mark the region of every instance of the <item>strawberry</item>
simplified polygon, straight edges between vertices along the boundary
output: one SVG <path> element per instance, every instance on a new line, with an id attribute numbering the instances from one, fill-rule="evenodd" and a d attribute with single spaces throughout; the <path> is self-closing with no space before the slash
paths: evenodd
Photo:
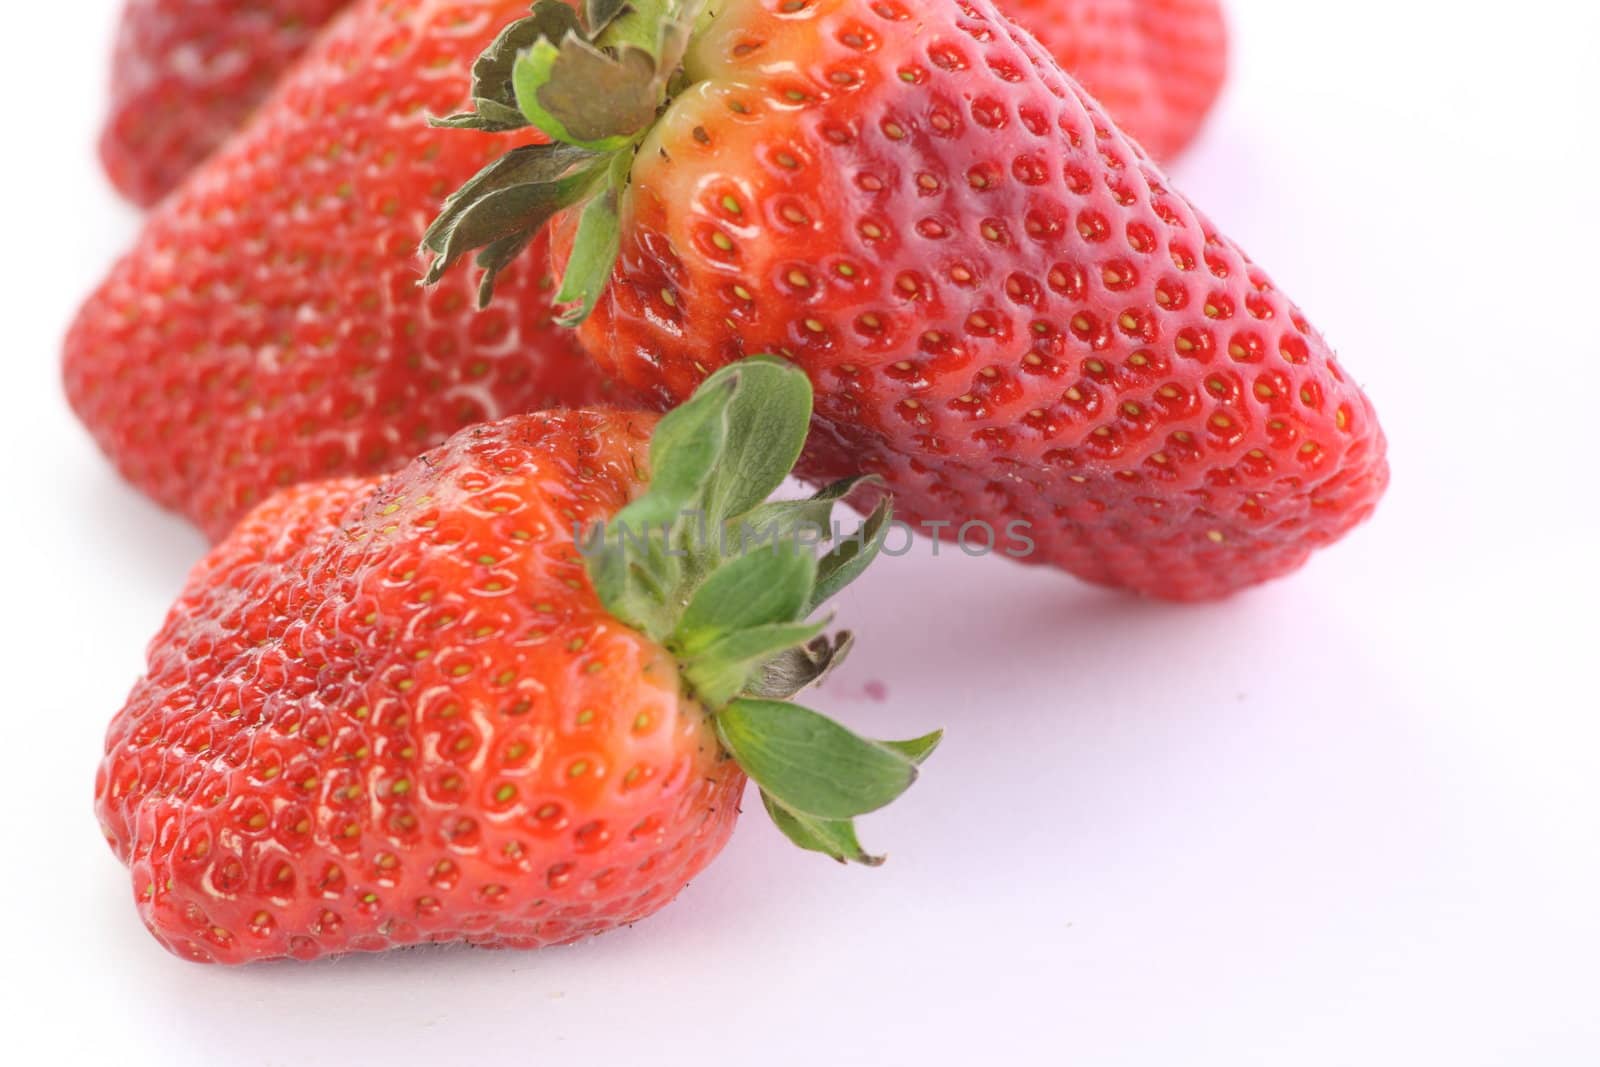
<path id="1" fill-rule="evenodd" d="M 348 4 L 350 0 L 272 0 L 268 3 L 232 0 L 129 0 L 120 27 L 112 72 L 113 110 L 101 140 L 101 157 L 112 181 L 129 199 L 142 206 L 152 206 L 218 146 L 265 99 L 272 86 L 310 44 L 318 30 Z M 1225 30 L 1217 0 L 1008 0 L 1005 9 L 1027 28 L 1159 159 L 1176 155 L 1193 138 L 1220 89 L 1226 62 Z"/>
<path id="2" fill-rule="evenodd" d="M 65 384 L 73 408 L 126 477 L 160 503 L 189 517 L 215 539 L 271 491 L 300 481 L 390 470 L 470 423 L 553 404 L 584 405 L 613 395 L 565 332 L 551 329 L 546 255 L 534 254 L 507 284 L 514 297 L 488 317 L 475 316 L 468 281 L 427 293 L 419 288 L 415 246 L 442 196 L 510 145 L 507 140 L 462 138 L 429 128 L 428 113 L 445 113 L 463 100 L 472 57 L 526 5 L 508 0 L 365 0 L 329 30 L 254 122 L 150 217 L 137 243 L 80 311 L 65 344 Z"/>
<path id="3" fill-rule="evenodd" d="M 818 483 L 865 472 L 880 476 L 913 526 L 986 538 L 1025 522 L 1027 559 L 1155 598 L 1210 599 L 1289 572 L 1369 515 L 1387 483 L 1384 440 L 1370 404 L 1296 306 L 1188 201 L 1067 74 L 984 0 L 731 0 L 697 22 L 694 0 L 593 0 L 584 24 L 553 4 L 509 29 L 483 62 L 513 75 L 480 81 L 476 111 L 452 122 L 499 132 L 532 122 L 555 143 L 514 149 L 454 195 L 426 238 L 435 280 L 472 248 L 484 247 L 485 292 L 523 239 L 554 216 L 564 315 L 602 368 L 665 404 L 688 395 L 709 372 L 752 351 L 778 351 L 806 370 L 819 392 L 814 430 L 800 473 Z"/>
<path id="4" fill-rule="evenodd" d="M 1168 160 L 1178 155 L 1195 137 L 1221 90 L 1226 75 L 1228 35 L 1219 0 L 1002 0 L 998 9 L 1033 34 L 1086 91 L 1096 98 L 1118 125 L 1157 159 Z"/>
<path id="5" fill-rule="evenodd" d="M 568 941 L 643 918 L 667 904 L 726 844 L 748 775 L 778 826 L 800 846 L 869 865 L 851 821 L 902 794 L 939 738 L 872 743 L 787 700 L 849 647 L 805 618 L 868 565 L 887 533 L 887 508 L 819 560 L 809 548 L 849 483 L 809 501 L 764 503 L 803 446 L 812 398 L 804 375 L 778 360 L 757 359 L 718 372 L 692 401 L 666 417 L 579 409 L 526 415 L 468 429 L 395 475 L 296 486 L 258 508 L 197 567 L 149 652 L 148 671 L 112 724 L 96 787 L 98 813 L 113 850 L 131 869 L 140 914 L 160 942 L 187 959 L 233 963 L 451 941 L 526 948 Z"/>
<path id="6" fill-rule="evenodd" d="M 112 183 L 134 203 L 148 207 L 167 194 L 197 164 L 216 149 L 262 101 L 286 69 L 303 53 L 321 27 L 348 4 L 343 0 L 128 0 L 120 24 L 111 71 L 112 109 L 101 139 L 101 158 Z"/>

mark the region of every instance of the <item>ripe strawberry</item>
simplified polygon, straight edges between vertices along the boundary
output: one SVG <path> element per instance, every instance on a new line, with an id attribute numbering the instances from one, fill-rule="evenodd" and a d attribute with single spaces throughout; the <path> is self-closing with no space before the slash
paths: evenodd
<path id="1" fill-rule="evenodd" d="M 1101 104 L 1118 125 L 1157 159 L 1168 160 L 1179 154 L 1195 137 L 1220 92 L 1227 73 L 1227 32 L 1219 0 L 1000 0 L 998 9 L 1035 35 L 1068 73 Z"/>
<path id="2" fill-rule="evenodd" d="M 558 212 L 557 260 L 565 272 L 558 301 L 601 367 L 666 403 L 687 395 L 709 371 L 754 350 L 780 351 L 808 372 L 820 395 L 803 475 L 821 482 L 864 471 L 880 475 L 913 523 L 1031 523 L 1032 562 L 1055 564 L 1093 581 L 1175 600 L 1209 599 L 1289 572 L 1370 514 L 1387 481 L 1384 440 L 1366 396 L 1339 368 L 1324 340 L 1261 270 L 1184 198 L 1088 95 L 984 0 L 734 0 L 697 25 L 679 0 L 622 5 L 593 3 L 586 28 L 552 5 L 506 36 L 546 35 L 515 61 L 513 89 L 480 84 L 478 112 L 457 124 L 503 130 L 531 120 L 557 143 L 513 151 L 455 195 L 427 237 L 436 279 L 471 248 L 483 246 L 489 281 L 522 236 Z"/>
<path id="3" fill-rule="evenodd" d="M 310 43 L 320 28 L 348 4 L 343 0 L 127 0 L 120 25 L 112 67 L 112 110 L 101 140 L 101 157 L 112 183 L 133 202 L 148 207 L 167 194 L 198 163 L 213 152 L 239 126 Z"/>
<path id="4" fill-rule="evenodd" d="M 271 491 L 300 481 L 393 469 L 465 425 L 551 404 L 582 405 L 608 398 L 598 373 L 563 332 L 551 329 L 545 255 L 533 255 L 508 283 L 515 296 L 487 317 L 474 315 L 472 288 L 466 278 L 431 293 L 420 290 L 415 245 L 443 196 L 510 145 L 508 140 L 464 138 L 428 127 L 428 115 L 445 113 L 463 100 L 472 58 L 506 21 L 527 9 L 518 0 L 365 0 L 326 34 L 255 121 L 151 216 L 135 247 L 82 308 L 65 344 L 65 383 L 73 408 L 126 477 L 160 503 L 189 517 L 215 539 Z"/>
<path id="5" fill-rule="evenodd" d="M 694 400 L 659 422 L 651 415 L 557 410 L 470 428 L 396 475 L 297 486 L 257 509 L 197 567 L 149 652 L 148 671 L 112 724 L 96 787 L 98 815 L 114 851 L 130 866 L 141 916 L 164 946 L 192 960 L 230 962 L 375 950 L 435 940 L 524 948 L 569 941 L 643 918 L 668 903 L 728 840 L 748 773 L 781 829 L 803 847 L 867 863 L 850 821 L 903 793 L 939 736 L 894 743 L 866 742 L 816 713 L 784 702 L 847 647 L 804 619 L 870 562 L 886 531 L 886 510 L 819 561 L 798 535 L 809 524 L 822 527 L 845 485 L 812 501 L 763 505 L 804 445 L 812 396 L 802 373 L 776 360 L 753 360 L 718 373 Z M 696 532 L 701 521 L 762 535 L 735 552 Z"/>
<path id="6" fill-rule="evenodd" d="M 268 3 L 233 0 L 128 0 L 119 32 L 112 74 L 113 109 L 101 142 L 102 159 L 114 185 L 141 207 L 154 204 L 222 143 L 266 97 L 274 84 L 349 0 L 272 0 Z M 1008 0 L 1004 8 L 1041 41 L 1156 158 L 1171 158 L 1192 140 L 1221 87 L 1226 65 L 1225 30 L 1217 0 Z"/>

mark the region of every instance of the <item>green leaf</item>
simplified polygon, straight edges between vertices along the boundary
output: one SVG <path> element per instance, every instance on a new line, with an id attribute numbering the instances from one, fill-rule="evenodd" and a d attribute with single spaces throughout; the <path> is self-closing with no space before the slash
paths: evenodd
<path id="1" fill-rule="evenodd" d="M 938 730 L 919 738 L 903 741 L 884 741 L 878 742 L 900 753 L 919 766 L 937 749 L 943 738 L 944 730 Z"/>
<path id="2" fill-rule="evenodd" d="M 594 534 L 604 533 L 604 543 L 588 553 L 588 570 L 598 596 L 611 615 L 658 641 L 665 641 L 671 631 L 680 608 L 677 593 L 682 584 L 682 560 L 672 548 L 660 527 L 649 528 L 639 525 L 619 530 L 608 525 Z"/>
<path id="3" fill-rule="evenodd" d="M 650 443 L 652 477 L 648 490 L 604 524 L 601 549 L 588 557 L 588 570 L 598 596 L 610 613 L 660 642 L 672 632 L 682 608 L 684 560 L 673 553 L 682 551 L 664 531 L 678 527 L 693 502 L 700 498 L 726 442 L 729 404 L 737 387 L 737 378 L 731 376 L 702 386 L 692 398 L 661 419 Z"/>
<path id="4" fill-rule="evenodd" d="M 439 216 L 423 236 L 423 248 L 435 254 L 424 281 L 432 285 L 465 253 L 497 244 L 511 237 L 522 237 L 524 242 L 555 212 L 581 198 L 594 181 L 605 157 L 591 151 L 564 145 L 540 145 L 515 148 L 486 167 L 445 202 Z"/>
<path id="5" fill-rule="evenodd" d="M 502 132 L 527 127 L 528 120 L 517 106 L 513 81 L 513 72 L 520 54 L 542 39 L 557 43 L 580 28 L 576 12 L 561 0 L 541 0 L 532 7 L 532 14 L 507 25 L 475 62 L 472 71 L 473 111 L 434 121 L 432 125 L 492 132 Z"/>
<path id="6" fill-rule="evenodd" d="M 598 48 L 571 31 L 557 42 L 541 39 L 519 57 L 512 73 L 517 103 L 529 122 L 557 141 L 603 151 L 623 149 L 653 124 L 662 99 L 654 56 L 644 50 L 628 46 L 611 53 Z"/>
<path id="7" fill-rule="evenodd" d="M 810 711 L 775 702 L 822 678 L 852 647 L 850 635 L 822 636 L 826 623 L 809 624 L 820 563 L 810 544 L 779 533 L 796 529 L 797 517 L 826 519 L 831 506 L 861 484 L 861 479 L 836 483 L 809 500 L 762 508 L 757 506 L 782 480 L 804 444 L 811 410 L 810 386 L 803 372 L 773 357 L 754 357 L 718 370 L 687 402 L 661 419 L 650 446 L 651 481 L 645 492 L 581 543 L 595 590 L 610 613 L 667 646 L 678 658 L 691 691 L 714 712 L 741 696 L 759 698 L 729 719 L 730 744 L 744 744 L 756 774 L 788 808 L 824 818 L 840 817 L 832 807 L 813 810 L 792 795 L 783 766 L 808 723 L 811 738 L 898 771 L 890 792 L 869 774 L 867 799 L 882 804 L 914 775 L 913 759 L 893 747 L 862 740 Z M 734 508 L 749 518 L 771 518 L 767 538 L 755 547 L 722 543 Z M 761 719 L 788 732 L 739 732 L 750 712 L 763 706 L 780 710 Z M 853 556 L 842 564 L 833 552 L 835 579 L 859 569 Z"/>
<path id="8" fill-rule="evenodd" d="M 601 189 L 585 206 L 563 276 L 561 288 L 554 301 L 559 305 L 576 304 L 559 317 L 558 323 L 573 329 L 588 318 L 609 283 L 613 265 L 617 257 L 621 240 L 619 206 L 621 189 L 626 182 L 631 159 L 628 153 L 618 152 Z"/>
<path id="9" fill-rule="evenodd" d="M 811 497 L 799 500 L 769 501 L 759 505 L 730 523 L 729 539 L 731 543 L 746 542 L 759 535 L 773 533 L 782 538 L 792 540 L 807 533 L 820 535 L 815 543 L 820 544 L 832 538 L 832 515 L 835 505 L 863 485 L 881 481 L 875 476 L 863 476 L 836 481 Z"/>
<path id="10" fill-rule="evenodd" d="M 679 512 L 688 512 L 696 537 L 680 543 L 702 562 L 711 562 L 722 553 L 718 532 L 726 527 L 728 519 L 753 508 L 782 483 L 803 449 L 811 411 L 810 385 L 802 371 L 774 357 L 757 355 L 726 366 L 709 377 L 689 402 L 667 415 L 658 427 L 651 449 L 652 497 L 663 494 L 666 486 L 673 486 L 674 521 Z M 697 427 L 714 407 L 723 427 L 713 449 Z M 732 543 L 743 554 L 752 554 L 762 546 Z M 619 520 L 635 514 L 642 504 L 637 501 L 618 516 Z M 649 512 L 653 521 L 663 521 L 658 509 Z"/>
<path id="11" fill-rule="evenodd" d="M 792 364 L 774 356 L 758 354 L 722 369 L 718 374 L 735 373 L 739 376 L 740 403 L 731 410 L 725 460 L 716 468 L 706 501 L 707 513 L 715 523 L 739 517 L 755 508 L 783 483 L 801 454 L 808 434 L 812 409 L 812 388 L 804 373 Z"/>
<path id="12" fill-rule="evenodd" d="M 545 184 L 521 184 L 489 193 L 466 208 L 443 234 L 436 251 L 437 257 L 429 272 L 429 279 L 436 280 L 463 255 L 474 249 L 484 249 L 508 238 L 523 239 L 579 195 L 587 182 L 586 175 Z"/>
<path id="13" fill-rule="evenodd" d="M 711 642 L 684 662 L 684 674 L 699 701 L 709 709 L 720 708 L 745 690 L 752 676 L 762 669 L 766 661 L 787 649 L 805 645 L 819 636 L 829 623 L 824 621 L 815 623 L 795 622 L 773 624 L 733 631 Z"/>
<path id="14" fill-rule="evenodd" d="M 518 257 L 531 241 L 536 231 L 524 231 L 509 234 L 483 247 L 474 258 L 475 263 L 482 270 L 477 295 L 477 306 L 479 310 L 487 308 L 491 303 L 499 274 Z"/>
<path id="15" fill-rule="evenodd" d="M 676 645 L 692 656 L 701 653 L 710 644 L 728 634 L 774 624 L 797 622 L 806 616 L 818 562 L 813 555 L 779 544 L 753 553 L 738 555 L 714 569 L 694 592 L 673 635 Z"/>
<path id="16" fill-rule="evenodd" d="M 494 133 L 508 132 L 526 128 L 529 124 L 519 108 L 506 106 L 494 100 L 473 98 L 473 110 L 441 118 L 430 117 L 427 122 L 431 127 Z"/>
<path id="17" fill-rule="evenodd" d="M 859 843 L 853 822 L 849 820 L 823 820 L 797 813 L 785 808 L 766 793 L 762 792 L 762 801 L 769 815 L 780 830 L 794 843 L 804 849 L 823 853 L 842 863 L 852 862 L 875 867 L 884 863 L 884 857 L 867 853 Z"/>
<path id="18" fill-rule="evenodd" d="M 649 521 L 673 523 L 681 519 L 681 513 L 703 495 L 726 449 L 729 435 L 730 410 L 741 384 L 737 372 L 709 379 L 686 402 L 662 417 L 652 438 L 650 448 L 651 480 L 649 492 L 620 513 L 618 519 L 637 514 L 649 515 Z"/>
<path id="19" fill-rule="evenodd" d="M 827 820 L 847 819 L 882 808 L 905 792 L 917 777 L 916 765 L 903 752 L 861 737 L 815 711 L 791 703 L 740 698 L 714 716 L 723 745 L 756 784 L 792 812 Z"/>
<path id="20" fill-rule="evenodd" d="M 835 548 L 820 560 L 811 605 L 813 611 L 849 585 L 866 570 L 879 554 L 890 530 L 893 512 L 891 499 L 886 496 L 852 536 L 842 539 Z"/>

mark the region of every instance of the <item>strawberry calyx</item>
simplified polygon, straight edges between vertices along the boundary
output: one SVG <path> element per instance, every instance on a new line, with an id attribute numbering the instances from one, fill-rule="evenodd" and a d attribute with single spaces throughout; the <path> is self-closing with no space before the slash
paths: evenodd
<path id="1" fill-rule="evenodd" d="M 891 803 L 915 781 L 918 767 L 941 740 L 938 732 L 900 743 L 869 740 L 788 699 L 838 665 L 852 646 L 849 633 L 827 634 L 830 619 L 810 620 L 819 608 L 864 571 L 883 547 L 893 509 L 886 498 L 850 536 L 837 534 L 832 507 L 870 479 L 845 480 L 803 500 L 768 501 L 801 453 L 810 423 L 813 393 L 804 373 L 777 357 L 757 356 L 729 365 L 710 377 L 690 400 L 663 418 L 650 442 L 651 481 L 645 492 L 605 523 L 586 532 L 583 549 L 593 587 L 609 613 L 666 647 L 677 659 L 688 694 L 709 712 L 724 748 L 761 790 L 764 804 L 776 824 L 796 844 L 838 859 L 874 865 L 882 860 L 861 848 L 852 820 Z"/>
<path id="2" fill-rule="evenodd" d="M 803 372 L 778 358 L 761 356 L 738 362 L 712 375 L 688 401 L 662 419 L 650 445 L 651 483 L 644 494 L 585 537 L 584 551 L 593 587 L 609 613 L 662 645 L 677 659 L 687 694 L 709 712 L 722 746 L 758 786 L 771 818 L 794 843 L 842 861 L 878 864 L 858 841 L 854 819 L 889 804 L 909 787 L 942 734 L 900 742 L 868 740 L 789 698 L 819 680 L 848 654 L 853 640 L 811 616 L 871 563 L 883 545 L 892 512 L 886 497 L 853 535 L 835 536 L 832 507 L 873 479 L 844 480 L 803 501 L 768 501 L 801 455 L 810 425 L 813 392 Z M 422 242 L 433 258 L 424 282 L 432 284 L 469 252 L 484 271 L 479 302 L 488 304 L 496 276 L 558 211 L 575 210 L 579 225 L 555 302 L 568 308 L 559 321 L 574 327 L 588 316 L 607 284 L 620 243 L 620 207 L 637 149 L 684 79 L 681 66 L 704 0 L 583 0 L 578 10 L 559 0 L 538 0 L 527 17 L 506 27 L 473 67 L 473 110 L 437 122 L 442 126 L 499 133 L 534 126 L 550 143 L 521 146 L 488 166 L 448 200 Z"/>
<path id="3" fill-rule="evenodd" d="M 550 143 L 520 146 L 493 162 L 448 199 L 423 239 L 423 253 L 432 258 L 423 283 L 431 285 L 470 252 L 483 272 L 479 293 L 480 307 L 491 302 L 496 277 L 558 211 L 579 209 L 578 229 L 556 302 L 567 307 L 559 322 L 572 328 L 587 318 L 604 289 L 620 244 L 619 207 L 637 147 L 682 83 L 682 63 L 705 0 L 582 0 L 576 9 L 561 0 L 537 0 L 530 15 L 507 26 L 473 66 L 471 110 L 433 122 L 438 126 L 495 133 L 534 127 L 548 137 Z"/>

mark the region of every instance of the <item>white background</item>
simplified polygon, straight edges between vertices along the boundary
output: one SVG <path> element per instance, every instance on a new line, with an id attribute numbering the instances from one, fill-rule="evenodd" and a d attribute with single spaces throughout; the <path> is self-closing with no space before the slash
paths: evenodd
<path id="1" fill-rule="evenodd" d="M 577 947 L 527 954 L 432 950 L 314 964 L 205 969 L 165 955 L 137 922 L 127 878 L 98 837 L 90 797 L 103 728 L 142 665 L 142 649 L 203 543 L 119 483 L 69 417 L 57 386 L 57 343 L 73 308 L 137 227 L 100 178 L 92 156 L 114 0 L 11 5 L 0 96 L 5 102 L 3 313 L 4 376 L 3 689 L 0 1007 L 9 1062 L 316 1064 L 1063 1063 L 1095 1067 L 1590 1066 L 1600 1062 L 1600 705 L 1596 695 L 1596 414 L 1600 412 L 1600 194 L 1595 178 L 1600 18 L 1590 3 L 1436 4 L 1428 0 L 1231 0 L 1236 50 L 1232 87 L 1201 144 L 1174 170 L 1177 181 L 1306 307 L 1374 397 L 1391 437 L 1396 483 L 1375 521 L 1293 578 L 1214 607 L 1144 605 L 1003 562 L 921 558 L 885 564 L 841 609 L 861 637 L 857 659 L 817 697 L 821 708 L 885 737 L 946 725 L 950 736 L 916 790 L 864 830 L 892 859 L 881 871 L 845 870 L 791 848 L 753 811 L 720 861 L 659 917 Z"/>

